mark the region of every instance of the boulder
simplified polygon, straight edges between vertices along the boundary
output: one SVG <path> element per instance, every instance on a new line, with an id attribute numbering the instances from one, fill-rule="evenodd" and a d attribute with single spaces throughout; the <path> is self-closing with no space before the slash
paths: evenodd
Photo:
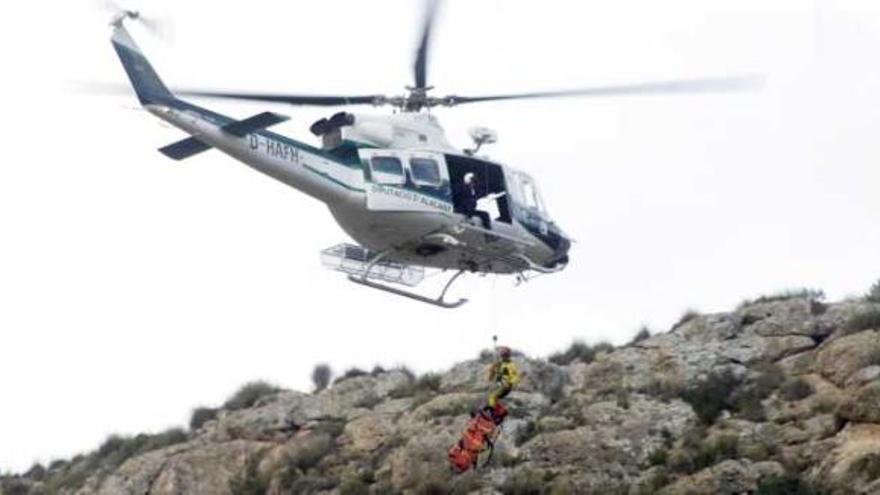
<path id="1" fill-rule="evenodd" d="M 149 493 L 153 495 L 175 495 L 183 493 L 194 495 L 208 495 L 231 494 L 229 485 L 232 478 L 245 472 L 248 462 L 269 447 L 265 443 L 242 440 L 237 440 L 229 442 L 206 444 L 170 457 L 166 461 L 160 472 L 153 482 L 149 491 L 136 493 Z M 107 495 L 121 492 L 107 491 Z"/>
<path id="2" fill-rule="evenodd" d="M 861 424 L 849 423 L 835 438 L 835 446 L 833 450 L 824 453 L 818 466 L 813 469 L 813 475 L 825 481 L 827 486 L 850 489 L 857 493 L 877 493 L 868 491 L 868 487 L 877 479 L 867 479 L 861 471 L 860 461 L 869 456 L 880 456 L 880 425 L 874 424 Z"/>
<path id="3" fill-rule="evenodd" d="M 818 327 L 815 323 L 818 315 L 822 308 L 815 299 L 808 297 L 795 297 L 775 301 L 751 303 L 744 304 L 734 315 L 748 333 L 765 337 L 795 335 L 812 336 L 821 334 L 827 330 Z"/>
<path id="4" fill-rule="evenodd" d="M 857 422 L 874 423 L 880 425 L 880 381 L 874 381 L 858 389 L 852 394 L 847 396 L 840 405 L 837 413 L 840 417 L 849 421 Z"/>
<path id="5" fill-rule="evenodd" d="M 389 417 L 378 415 L 368 415 L 351 421 L 346 424 L 343 431 L 343 437 L 349 442 L 346 450 L 356 455 L 373 451 L 386 443 L 395 431 L 393 422 Z"/>
<path id="6" fill-rule="evenodd" d="M 863 368 L 850 376 L 846 383 L 846 388 L 854 388 L 859 387 L 873 381 L 880 379 L 880 365 L 874 364 Z"/>
<path id="7" fill-rule="evenodd" d="M 866 366 L 876 364 L 870 361 L 876 357 L 880 346 L 880 333 L 873 331 L 864 331 L 831 340 L 823 344 L 818 350 L 815 360 L 816 371 L 839 387 L 844 387 L 850 377 Z"/>
<path id="8" fill-rule="evenodd" d="M 671 485 L 663 488 L 659 493 L 671 495 L 684 494 L 729 495 L 737 495 L 745 493 L 755 493 L 761 480 L 776 476 L 782 476 L 785 470 L 779 462 L 763 462 L 753 463 L 747 460 L 737 459 L 739 460 L 727 460 L 698 472 L 692 475 L 683 477 Z"/>

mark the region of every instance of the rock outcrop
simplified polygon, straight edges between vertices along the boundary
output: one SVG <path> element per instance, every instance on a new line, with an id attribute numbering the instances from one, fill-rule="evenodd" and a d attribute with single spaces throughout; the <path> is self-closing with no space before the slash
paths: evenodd
<path id="1" fill-rule="evenodd" d="M 552 361 L 517 356 L 525 381 L 507 400 L 511 413 L 490 465 L 476 472 L 454 477 L 447 468 L 446 453 L 462 429 L 468 414 L 484 397 L 486 358 L 460 363 L 442 375 L 417 378 L 405 370 L 381 371 L 347 378 L 316 394 L 282 391 L 264 395 L 250 407 L 219 412 L 194 430 L 160 440 L 148 436 L 120 440 L 95 452 L 20 475 L 2 477 L 0 494 L 42 493 L 118 495 L 340 493 L 617 493 L 621 494 L 880 493 L 880 325 L 852 325 L 854 317 L 880 313 L 880 304 L 858 300 L 826 305 L 809 294 L 748 302 L 729 314 L 691 315 L 671 330 L 619 348 Z"/>

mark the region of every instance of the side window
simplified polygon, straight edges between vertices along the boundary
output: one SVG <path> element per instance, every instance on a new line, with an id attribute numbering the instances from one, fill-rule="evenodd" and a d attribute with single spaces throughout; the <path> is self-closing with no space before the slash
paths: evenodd
<path id="1" fill-rule="evenodd" d="M 371 167 L 374 180 L 381 183 L 400 184 L 405 182 L 402 163 L 397 157 L 389 156 L 374 156 L 371 160 Z"/>
<path id="2" fill-rule="evenodd" d="M 438 163 L 435 160 L 427 158 L 410 158 L 410 168 L 414 182 L 419 185 L 424 185 L 439 186 L 442 182 Z"/>
<path id="3" fill-rule="evenodd" d="M 538 209 L 539 206 L 535 189 L 532 183 L 526 180 L 521 181 L 524 202 L 526 207 L 533 209 Z"/>

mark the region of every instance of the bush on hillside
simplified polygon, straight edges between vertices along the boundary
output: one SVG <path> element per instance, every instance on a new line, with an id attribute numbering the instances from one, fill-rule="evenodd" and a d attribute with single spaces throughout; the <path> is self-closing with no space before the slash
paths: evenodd
<path id="1" fill-rule="evenodd" d="M 646 327 L 642 327 L 638 332 L 627 345 L 634 345 L 647 339 L 651 337 L 651 331 Z"/>
<path id="2" fill-rule="evenodd" d="M 747 300 L 740 304 L 740 308 L 751 305 L 756 304 L 768 303 L 784 301 L 795 299 L 807 299 L 815 301 L 822 301 L 825 297 L 824 291 L 818 289 L 806 288 L 800 288 L 798 289 L 791 289 L 761 296 L 753 300 Z"/>
<path id="3" fill-rule="evenodd" d="M 223 408 L 231 411 L 250 408 L 254 406 L 258 400 L 266 396 L 278 393 L 281 389 L 264 381 L 254 381 L 244 385 L 224 403 Z"/>
<path id="4" fill-rule="evenodd" d="M 190 431 L 196 431 L 207 422 L 215 419 L 218 413 L 218 409 L 207 407 L 199 407 L 194 409 L 190 419 L 189 425 Z"/>
<path id="5" fill-rule="evenodd" d="M 849 334 L 872 329 L 880 329 L 880 309 L 876 308 L 859 311 L 851 315 L 846 322 L 845 331 L 848 335 Z"/>
<path id="6" fill-rule="evenodd" d="M 578 361 L 585 363 L 591 363 L 599 352 L 609 352 L 613 350 L 614 346 L 606 342 L 601 342 L 592 346 L 582 341 L 578 340 L 570 345 L 568 349 L 563 352 L 552 354 L 548 359 L 551 363 L 563 366 Z"/>
<path id="7" fill-rule="evenodd" d="M 671 330 L 674 331 L 689 322 L 700 316 L 700 313 L 692 309 L 688 309 L 679 319 L 672 327 Z"/>
<path id="8" fill-rule="evenodd" d="M 870 289 L 866 295 L 866 300 L 870 302 L 880 303 L 880 280 L 878 280 Z"/>
<path id="9" fill-rule="evenodd" d="M 314 368 L 311 374 L 311 378 L 314 388 L 314 392 L 319 392 L 327 388 L 331 381 L 333 373 L 329 365 L 325 364 L 317 364 Z"/>
<path id="10" fill-rule="evenodd" d="M 684 390 L 681 394 L 681 398 L 690 404 L 695 413 L 702 422 L 708 425 L 714 423 L 723 410 L 730 408 L 731 397 L 739 382 L 729 370 L 718 373 L 713 373 L 706 379 Z"/>
<path id="11" fill-rule="evenodd" d="M 788 378 L 782 385 L 780 389 L 780 394 L 783 399 L 787 401 L 794 401 L 801 400 L 813 394 L 814 391 L 811 385 L 801 377 Z"/>
<path id="12" fill-rule="evenodd" d="M 354 367 L 349 369 L 341 376 L 337 378 L 333 381 L 334 384 L 339 383 L 345 380 L 349 379 L 368 375 L 367 371 Z"/>
<path id="13" fill-rule="evenodd" d="M 234 495 L 264 495 L 269 490 L 270 480 L 259 472 L 259 465 L 262 455 L 254 455 L 248 459 L 245 471 L 229 479 L 228 485 L 230 492 Z"/>

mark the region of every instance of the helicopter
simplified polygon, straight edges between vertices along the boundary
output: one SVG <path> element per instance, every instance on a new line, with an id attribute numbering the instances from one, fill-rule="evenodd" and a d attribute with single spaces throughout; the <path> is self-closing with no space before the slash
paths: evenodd
<path id="1" fill-rule="evenodd" d="M 471 103 L 542 98 L 741 90 L 754 84 L 752 78 L 707 78 L 553 91 L 474 96 L 432 96 L 427 74 L 430 41 L 439 1 L 428 0 L 413 67 L 414 83 L 404 95 L 303 95 L 191 90 L 171 91 L 160 78 L 126 28 L 126 21 L 144 21 L 138 11 L 118 9 L 111 22 L 111 42 L 143 109 L 187 133 L 188 137 L 158 149 L 166 157 L 180 161 L 214 148 L 326 204 L 337 223 L 357 244 L 342 243 L 320 251 L 324 266 L 346 274 L 355 283 L 444 308 L 460 307 L 468 299 L 446 300 L 446 293 L 463 273 L 513 275 L 521 282 L 537 275 L 557 273 L 568 267 L 572 240 L 549 215 L 535 179 L 526 172 L 476 154 L 482 145 L 498 141 L 494 132 L 481 126 L 470 130 L 474 148 L 460 149 L 451 145 L 431 109 Z M 396 112 L 380 116 L 340 111 L 311 125 L 309 131 L 322 141 L 318 147 L 267 130 L 290 118 L 270 110 L 242 119 L 225 116 L 181 99 L 177 96 L 217 98 L 278 104 L 322 106 L 389 105 Z M 438 296 L 429 298 L 410 289 L 424 281 L 426 268 L 452 273 Z"/>

